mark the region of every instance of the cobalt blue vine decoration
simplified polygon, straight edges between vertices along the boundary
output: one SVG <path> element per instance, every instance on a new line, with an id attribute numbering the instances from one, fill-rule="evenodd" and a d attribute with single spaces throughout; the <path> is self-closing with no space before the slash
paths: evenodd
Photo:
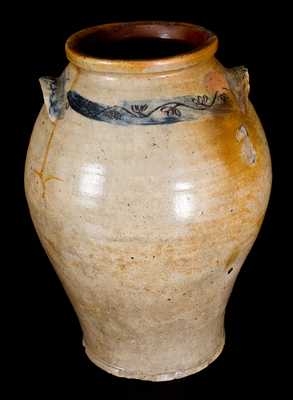
<path id="1" fill-rule="evenodd" d="M 189 96 L 184 96 L 178 97 L 168 100 L 154 100 L 147 102 L 138 102 L 132 103 L 128 102 L 124 102 L 120 105 L 111 106 L 94 102 L 85 98 L 74 91 L 69 91 L 67 95 L 69 104 L 72 109 L 85 117 L 95 120 L 120 125 L 127 125 L 131 124 L 144 125 L 167 124 L 197 119 L 202 112 L 223 112 L 230 111 L 231 107 L 228 96 L 223 92 L 221 93 L 217 92 L 212 96 L 205 95 Z"/>

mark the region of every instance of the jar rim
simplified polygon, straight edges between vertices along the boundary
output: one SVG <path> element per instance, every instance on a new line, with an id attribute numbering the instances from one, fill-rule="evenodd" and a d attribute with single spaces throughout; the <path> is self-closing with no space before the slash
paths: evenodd
<path id="1" fill-rule="evenodd" d="M 84 29 L 73 34 L 67 39 L 65 46 L 66 55 L 69 61 L 78 67 L 89 71 L 117 73 L 152 73 L 169 71 L 186 68 L 210 58 L 214 55 L 218 47 L 218 40 L 216 35 L 212 32 L 198 25 L 181 22 L 155 21 L 136 21 L 134 22 L 120 22 L 104 24 L 91 27 Z M 116 41 L 131 39 L 142 39 L 140 38 L 153 39 L 170 39 L 184 42 L 190 46 L 192 50 L 180 52 L 164 57 L 131 59 L 123 58 L 105 58 L 91 54 L 86 48 L 85 44 L 92 40 L 97 40 L 101 43 L 108 41 L 109 46 Z"/>

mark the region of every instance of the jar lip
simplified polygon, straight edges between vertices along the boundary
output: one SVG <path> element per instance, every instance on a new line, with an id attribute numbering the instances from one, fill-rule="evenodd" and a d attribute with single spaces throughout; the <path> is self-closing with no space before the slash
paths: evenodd
<path id="1" fill-rule="evenodd" d="M 85 70 L 98 72 L 121 73 L 152 73 L 169 71 L 186 68 L 210 58 L 214 55 L 218 47 L 218 40 L 216 35 L 212 32 L 198 25 L 181 22 L 157 21 L 138 21 L 136 22 L 123 22 L 103 24 L 87 28 L 72 34 L 67 40 L 65 46 L 66 55 L 69 61 L 78 67 Z M 123 58 L 105 58 L 91 54 L 83 49 L 83 47 L 87 40 L 95 38 L 101 42 L 109 40 L 109 44 L 125 39 L 170 39 L 182 41 L 191 46 L 191 51 L 179 52 L 173 55 L 164 57 L 132 59 Z"/>

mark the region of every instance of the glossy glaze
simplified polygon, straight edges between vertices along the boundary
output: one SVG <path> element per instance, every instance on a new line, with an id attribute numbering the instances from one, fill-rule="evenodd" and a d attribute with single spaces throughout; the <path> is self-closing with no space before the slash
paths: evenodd
<path id="1" fill-rule="evenodd" d="M 25 181 L 26 194 L 32 218 L 41 241 L 77 313 L 83 332 L 86 352 L 94 363 L 115 375 L 150 380 L 167 380 L 189 375 L 207 366 L 222 350 L 224 343 L 224 311 L 236 277 L 258 234 L 268 202 L 271 182 L 270 156 L 263 130 L 251 103 L 244 104 L 231 83 L 231 74 L 212 56 L 216 48 L 213 41 L 200 51 L 194 50 L 194 57 L 183 55 L 162 61 L 110 61 L 98 63 L 67 51 L 72 62 L 66 68 L 65 92 L 72 90 L 96 103 L 114 104 L 209 94 L 225 90 L 231 106 L 230 111 L 200 114 L 196 120 L 152 125 L 116 125 L 87 118 L 66 105 L 62 118 L 49 118 L 45 104 L 34 126 L 26 162 Z"/>

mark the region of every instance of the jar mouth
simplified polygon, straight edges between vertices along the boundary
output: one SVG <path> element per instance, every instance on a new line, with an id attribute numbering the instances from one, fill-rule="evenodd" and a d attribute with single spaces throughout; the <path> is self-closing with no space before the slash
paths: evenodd
<path id="1" fill-rule="evenodd" d="M 131 22 L 104 24 L 85 29 L 71 35 L 66 42 L 65 49 L 68 60 L 82 69 L 99 72 L 136 73 L 150 73 L 175 70 L 185 68 L 208 59 L 213 56 L 217 49 L 218 43 L 216 35 L 201 26 L 179 22 L 153 21 L 141 21 L 137 22 Z"/>

